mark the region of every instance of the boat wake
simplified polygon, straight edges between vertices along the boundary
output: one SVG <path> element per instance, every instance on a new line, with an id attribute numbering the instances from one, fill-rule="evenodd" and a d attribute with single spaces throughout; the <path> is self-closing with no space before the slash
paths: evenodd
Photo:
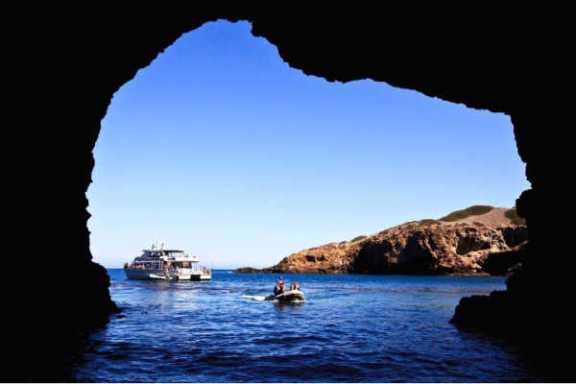
<path id="1" fill-rule="evenodd" d="M 246 300 L 253 301 L 265 301 L 266 297 L 267 296 L 259 295 L 242 295 L 242 298 Z"/>

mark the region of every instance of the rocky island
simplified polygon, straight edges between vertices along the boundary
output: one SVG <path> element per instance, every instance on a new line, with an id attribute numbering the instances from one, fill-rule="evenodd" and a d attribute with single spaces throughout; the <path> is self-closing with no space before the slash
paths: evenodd
<path id="1" fill-rule="evenodd" d="M 248 267 L 235 270 L 239 272 L 322 273 L 406 274 L 504 274 L 511 267 L 521 261 L 524 246 L 528 238 L 526 225 L 517 215 L 515 209 L 499 208 L 481 205 L 476 205 L 465 209 L 453 212 L 439 219 L 430 219 L 408 222 L 371 235 L 356 237 L 349 241 L 335 242 L 296 252 L 284 258 L 276 265 L 260 270 Z"/>

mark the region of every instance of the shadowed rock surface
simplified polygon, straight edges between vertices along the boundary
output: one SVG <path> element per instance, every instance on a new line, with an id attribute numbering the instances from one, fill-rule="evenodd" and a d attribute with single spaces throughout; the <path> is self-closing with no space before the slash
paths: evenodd
<path id="1" fill-rule="evenodd" d="M 532 351 L 542 351 L 538 361 L 560 361 L 565 354 L 553 353 L 574 346 L 573 305 L 574 294 L 573 273 L 576 264 L 565 240 L 571 238 L 571 227 L 558 224 L 566 217 L 565 209 L 551 209 L 551 205 L 569 207 L 573 198 L 570 185 L 571 129 L 572 107 L 567 105 L 564 93 L 570 91 L 573 69 L 570 12 L 550 13 L 540 7 L 531 11 L 527 5 L 508 13 L 504 8 L 477 7 L 473 10 L 438 7 L 401 10 L 374 5 L 348 5 L 344 9 L 331 5 L 319 11 L 274 4 L 269 7 L 240 4 L 225 6 L 174 5 L 165 3 L 124 12 L 120 7 L 93 6 L 88 11 L 51 4 L 17 12 L 19 23 L 8 39 L 7 54 L 18 62 L 9 78 L 20 83 L 5 93 L 17 104 L 18 118 L 6 142 L 19 153 L 11 158 L 7 175 L 14 197 L 10 202 L 10 242 L 20 246 L 33 244 L 43 251 L 28 254 L 26 274 L 17 274 L 17 280 L 27 282 L 11 292 L 7 313 L 14 342 L 3 343 L 10 353 L 2 375 L 7 380 L 66 380 L 57 351 L 80 330 L 88 330 L 95 319 L 104 319 L 116 309 L 109 297 L 107 272 L 91 263 L 86 193 L 94 163 L 92 153 L 102 121 L 114 93 L 181 35 L 215 19 L 247 20 L 253 23 L 253 33 L 277 45 L 279 54 L 290 66 L 331 81 L 370 79 L 471 107 L 506 113 L 513 123 L 518 153 L 525 165 L 531 188 L 521 194 L 516 203 L 517 214 L 526 220 L 530 238 L 523 266 L 508 279 L 506 292 L 460 303 L 453 321 L 460 326 L 514 334 Z M 550 372 L 552 378 L 574 377 L 571 364 Z M 23 268 L 22 257 L 8 259 L 16 271 Z M 62 247 L 45 247 L 57 241 L 65 243 Z"/>

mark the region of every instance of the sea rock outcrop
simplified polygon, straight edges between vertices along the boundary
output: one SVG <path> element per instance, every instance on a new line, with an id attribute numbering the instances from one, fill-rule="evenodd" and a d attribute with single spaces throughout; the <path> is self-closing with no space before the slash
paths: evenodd
<path id="1" fill-rule="evenodd" d="M 478 273 L 505 274 L 508 268 L 521 261 L 521 245 L 527 241 L 527 230 L 524 225 L 513 222 L 507 215 L 508 209 L 488 207 L 488 209 L 476 210 L 472 206 L 459 215 L 448 216 L 439 220 L 425 220 L 406 223 L 368 236 L 360 236 L 350 241 L 331 243 L 297 252 L 286 257 L 274 266 L 263 271 L 289 273 L 370 273 L 425 274 Z"/>

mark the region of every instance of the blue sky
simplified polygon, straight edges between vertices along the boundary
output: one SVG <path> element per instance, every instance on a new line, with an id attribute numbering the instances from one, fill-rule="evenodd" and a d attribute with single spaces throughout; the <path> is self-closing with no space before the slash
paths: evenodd
<path id="1" fill-rule="evenodd" d="M 118 267 L 136 256 L 156 239 L 199 256 L 208 267 L 270 266 L 290 253 L 309 247 L 375 232 L 409 220 L 440 217 L 449 212 L 475 204 L 511 207 L 519 193 L 528 187 L 522 164 L 517 154 L 509 117 L 471 109 L 372 81 L 358 81 L 345 84 L 328 82 L 291 68 L 280 59 L 274 46 L 251 35 L 249 23 L 215 22 L 183 36 L 114 95 L 94 151 L 96 163 L 89 192 L 91 247 L 95 260 L 108 267 Z"/>

